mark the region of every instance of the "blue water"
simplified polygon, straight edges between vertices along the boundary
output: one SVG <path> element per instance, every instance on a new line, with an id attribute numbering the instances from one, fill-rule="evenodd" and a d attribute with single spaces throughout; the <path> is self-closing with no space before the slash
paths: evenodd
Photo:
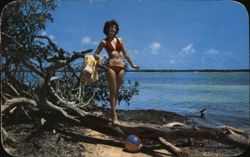
<path id="1" fill-rule="evenodd" d="M 152 109 L 169 111 L 178 113 L 183 115 L 187 115 L 199 111 L 204 108 L 206 108 L 204 119 L 200 118 L 193 119 L 200 124 L 212 126 L 229 125 L 243 129 L 250 130 L 249 111 L 249 72 L 239 72 L 225 73 L 215 72 L 211 73 L 207 72 L 174 72 L 152 73 L 126 73 L 125 80 L 139 81 L 140 85 L 139 89 L 140 91 L 139 95 L 133 97 L 130 106 L 129 106 L 123 102 L 117 107 L 120 109 L 124 109 L 128 110 L 135 109 Z"/>

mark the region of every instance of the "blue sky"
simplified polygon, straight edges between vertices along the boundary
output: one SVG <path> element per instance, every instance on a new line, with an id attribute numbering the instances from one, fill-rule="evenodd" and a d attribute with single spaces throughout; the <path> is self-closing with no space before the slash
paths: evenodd
<path id="1" fill-rule="evenodd" d="M 244 6 L 238 3 L 229 0 L 213 1 L 180 1 L 174 0 L 170 1 L 158 0 L 129 0 L 125 1 L 113 0 L 86 0 L 82 1 L 78 0 L 65 0 L 57 2 L 58 7 L 52 14 L 54 18 L 54 23 L 48 23 L 46 30 L 41 34 L 50 36 L 60 47 L 68 51 L 78 51 L 91 48 L 95 50 L 100 40 L 106 37 L 102 31 L 104 22 L 111 19 L 116 19 L 120 26 L 119 37 L 123 38 L 126 48 L 133 62 L 141 66 L 141 69 L 249 69 L 249 34 L 248 15 Z M 108 56 L 104 48 L 101 53 L 101 56 Z"/>

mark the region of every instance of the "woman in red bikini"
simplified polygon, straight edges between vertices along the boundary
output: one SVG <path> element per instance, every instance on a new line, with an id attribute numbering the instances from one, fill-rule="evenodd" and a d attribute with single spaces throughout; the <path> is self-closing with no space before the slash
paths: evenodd
<path id="1" fill-rule="evenodd" d="M 122 61 L 121 52 L 125 58 L 131 66 L 132 67 L 136 69 L 140 69 L 138 65 L 133 64 L 128 54 L 125 49 L 121 38 L 119 38 L 115 35 L 117 34 L 119 30 L 119 26 L 117 22 L 114 20 L 110 20 L 112 21 L 107 21 L 104 26 L 103 31 L 106 36 L 106 38 L 102 40 L 101 41 L 94 54 L 95 59 L 98 61 L 98 65 L 102 63 L 101 57 L 100 59 L 99 54 L 103 48 L 105 48 L 109 56 L 108 61 L 105 67 L 106 67 L 106 75 L 108 82 L 110 94 L 111 113 L 112 115 L 112 124 L 117 124 L 118 122 L 116 111 L 116 107 L 118 96 L 118 92 L 121 85 L 123 81 L 123 79 L 125 72 L 124 62 Z"/>

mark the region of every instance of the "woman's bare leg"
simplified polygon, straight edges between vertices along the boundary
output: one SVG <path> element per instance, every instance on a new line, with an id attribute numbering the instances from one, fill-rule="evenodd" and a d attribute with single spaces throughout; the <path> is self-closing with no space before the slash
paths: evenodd
<path id="1" fill-rule="evenodd" d="M 119 90 L 123 82 L 123 79 L 125 74 L 125 70 L 121 70 L 116 76 L 116 100 L 115 104 L 117 104 L 119 94 Z"/>
<path id="2" fill-rule="evenodd" d="M 118 123 L 118 121 L 116 111 L 116 92 L 117 88 L 116 81 L 116 75 L 115 71 L 111 70 L 113 69 L 108 69 L 106 75 L 108 82 L 109 89 L 110 93 L 110 101 L 111 109 L 112 119 L 112 123 L 114 124 Z"/>

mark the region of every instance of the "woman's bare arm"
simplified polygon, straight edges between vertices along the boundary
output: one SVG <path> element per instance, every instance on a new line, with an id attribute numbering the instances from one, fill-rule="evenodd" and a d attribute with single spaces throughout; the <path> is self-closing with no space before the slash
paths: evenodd
<path id="1" fill-rule="evenodd" d="M 94 54 L 94 58 L 97 60 L 98 64 L 102 64 L 102 60 L 99 55 L 104 46 L 104 42 L 102 41 L 101 41 L 98 46 Z"/>

